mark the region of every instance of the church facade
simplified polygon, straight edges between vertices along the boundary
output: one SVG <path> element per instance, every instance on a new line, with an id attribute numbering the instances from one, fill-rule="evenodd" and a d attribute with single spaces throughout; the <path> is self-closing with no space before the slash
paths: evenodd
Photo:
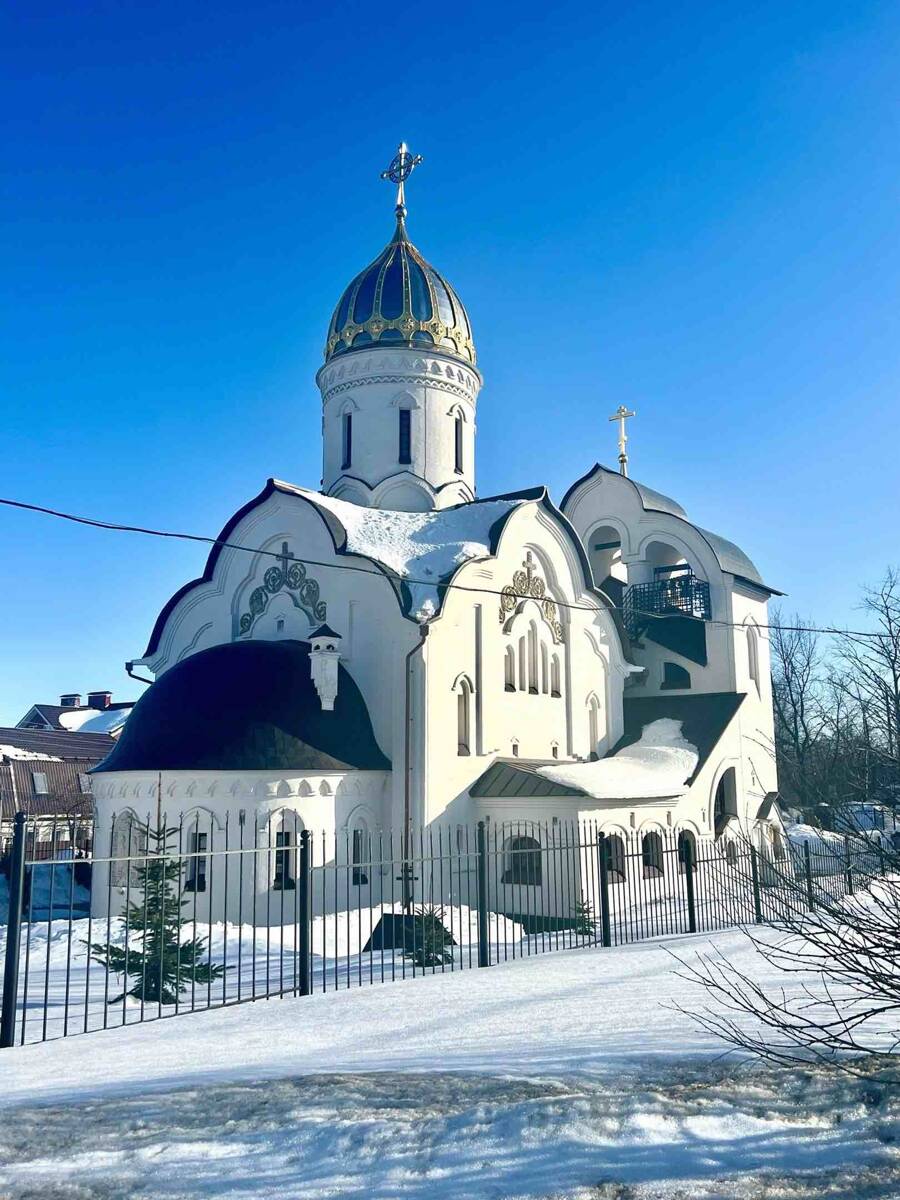
<path id="1" fill-rule="evenodd" d="M 249 843 L 294 847 L 299 828 L 343 834 L 348 855 L 363 856 L 373 833 L 489 821 L 499 829 L 561 818 L 592 817 L 610 836 L 664 828 L 724 839 L 750 835 L 763 847 L 778 836 L 767 620 L 770 589 L 741 549 L 692 523 L 679 504 L 600 464 L 588 471 L 556 506 L 543 487 L 483 499 L 477 494 L 475 470 L 477 407 L 481 381 L 469 317 L 455 291 L 408 240 L 403 185 L 414 161 L 402 147 L 390 176 L 399 182 L 395 233 L 383 252 L 346 287 L 330 321 L 318 385 L 322 398 L 323 472 L 321 492 L 273 479 L 226 523 L 200 578 L 187 583 L 163 606 L 139 665 L 157 680 L 136 705 L 115 748 L 93 774 L 98 846 L 125 854 L 147 814 L 160 809 L 197 830 L 191 852 L 212 849 L 203 830 L 246 829 Z M 124 881 L 116 875 L 94 893 L 120 905 Z M 278 881 L 261 878 L 256 885 L 261 896 Z"/>

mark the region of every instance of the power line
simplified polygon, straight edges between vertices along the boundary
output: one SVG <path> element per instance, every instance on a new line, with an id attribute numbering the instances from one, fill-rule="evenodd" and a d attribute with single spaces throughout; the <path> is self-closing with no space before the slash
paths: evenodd
<path id="1" fill-rule="evenodd" d="M 109 531 L 140 534 L 146 536 L 186 541 L 282 559 L 280 552 L 251 547 L 204 535 L 100 520 L 21 501 L 0 497 L 0 505 L 15 509 L 33 512 L 77 524 Z M 470 586 L 453 582 L 444 583 L 431 579 L 418 579 L 407 576 L 392 575 L 386 570 L 375 570 L 345 562 L 330 562 L 304 557 L 293 561 L 329 569 L 345 570 L 385 578 L 395 577 L 403 583 L 483 595 L 503 596 L 502 592 L 496 589 Z M 878 639 L 884 636 L 875 632 L 843 629 L 835 627 L 773 625 L 756 623 L 756 627 L 762 629 L 779 629 L 785 632 L 799 632 Z M 574 611 L 595 612 L 593 608 L 553 598 L 553 602 L 559 607 Z M 742 623 L 710 619 L 704 623 L 723 627 L 744 628 Z M 666 619 L 667 615 L 636 609 L 636 614 L 651 619 Z M 610 607 L 622 614 L 622 608 L 610 602 Z"/>

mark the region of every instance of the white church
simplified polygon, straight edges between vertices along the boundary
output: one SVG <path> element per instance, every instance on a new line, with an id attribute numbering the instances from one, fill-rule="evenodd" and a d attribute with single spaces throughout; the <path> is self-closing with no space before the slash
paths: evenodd
<path id="1" fill-rule="evenodd" d="M 681 830 L 712 840 L 751 836 L 760 848 L 779 843 L 766 604 L 773 593 L 743 550 L 693 523 L 678 503 L 627 476 L 624 409 L 620 411 L 619 469 L 591 466 L 556 505 L 541 485 L 508 495 L 480 497 L 475 483 L 477 408 L 482 383 L 470 321 L 458 294 L 408 239 L 403 186 L 417 160 L 402 146 L 387 175 L 398 184 L 396 227 L 387 247 L 345 287 L 331 319 L 317 382 L 322 399 L 323 475 L 320 491 L 273 479 L 227 521 L 200 577 L 187 583 L 162 607 L 139 665 L 156 680 L 136 705 L 114 749 L 94 774 L 98 846 L 124 853 L 134 826 L 158 806 L 209 829 L 252 827 L 263 838 L 280 813 L 279 847 L 292 846 L 297 828 L 345 834 L 348 853 L 360 858 L 374 833 L 489 821 L 493 830 L 588 817 L 611 837 Z M 259 893 L 278 886 L 278 879 L 260 878 Z M 191 851 L 207 850 L 206 834 L 199 834 Z"/>

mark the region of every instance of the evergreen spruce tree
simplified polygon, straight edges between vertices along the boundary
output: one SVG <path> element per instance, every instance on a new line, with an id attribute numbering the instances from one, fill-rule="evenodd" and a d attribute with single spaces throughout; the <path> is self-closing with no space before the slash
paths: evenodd
<path id="1" fill-rule="evenodd" d="M 416 910 L 413 919 L 413 944 L 406 947 L 403 954 L 421 968 L 440 966 L 452 962 L 453 938 L 443 924 L 441 910 L 434 906 L 424 906 Z"/>
<path id="2" fill-rule="evenodd" d="M 593 936 L 596 931 L 596 921 L 591 903 L 583 897 L 577 902 L 575 912 L 574 931 L 580 935 Z"/>
<path id="3" fill-rule="evenodd" d="M 182 931 L 193 919 L 183 911 L 190 902 L 188 897 L 178 895 L 182 861 L 169 845 L 177 832 L 161 823 L 156 829 L 147 828 L 147 855 L 127 865 L 133 876 L 125 926 L 129 934 L 128 945 L 120 947 L 105 943 L 90 943 L 91 957 L 116 974 L 125 977 L 126 989 L 109 1002 L 116 1003 L 128 995 L 145 1002 L 176 1003 L 182 991 L 193 984 L 206 984 L 222 977 L 226 967 L 205 960 L 206 938 L 182 939 Z"/>

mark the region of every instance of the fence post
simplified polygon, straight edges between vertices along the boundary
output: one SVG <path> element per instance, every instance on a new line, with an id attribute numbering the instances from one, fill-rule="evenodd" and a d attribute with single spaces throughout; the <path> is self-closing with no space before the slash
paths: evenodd
<path id="1" fill-rule="evenodd" d="M 14 1045 L 18 990 L 19 960 L 25 877 L 26 817 L 24 813 L 19 812 L 15 815 L 9 886 L 9 907 L 2 998 L 2 1011 L 0 1015 L 0 1048 L 9 1048 Z"/>
<path id="2" fill-rule="evenodd" d="M 683 841 L 686 891 L 688 910 L 688 925 L 690 933 L 696 933 L 697 929 L 694 878 L 694 867 L 691 837 L 686 835 Z"/>
<path id="3" fill-rule="evenodd" d="M 849 835 L 845 835 L 846 879 L 847 894 L 853 895 L 854 891 L 853 883 L 852 864 L 850 840 Z"/>
<path id="4" fill-rule="evenodd" d="M 755 846 L 750 845 L 750 853 L 751 871 L 755 921 L 758 925 L 763 923 L 763 918 L 761 900 L 760 880 L 758 862 L 758 854 Z"/>
<path id="5" fill-rule="evenodd" d="M 311 851 L 311 834 L 307 828 L 300 831 L 299 867 L 297 884 L 298 890 L 298 937 L 299 971 L 298 991 L 300 995 L 309 995 L 311 991 L 310 968 L 310 928 L 311 922 L 310 899 Z"/>
<path id="6" fill-rule="evenodd" d="M 808 909 L 813 912 L 815 908 L 815 901 L 813 888 L 811 864 L 811 853 L 808 841 L 804 841 L 804 859 Z"/>
<path id="7" fill-rule="evenodd" d="M 485 822 L 481 820 L 477 826 L 477 916 L 478 938 L 478 967 L 490 967 L 489 923 L 488 912 L 488 871 Z"/>
<path id="8" fill-rule="evenodd" d="M 609 896 L 608 861 L 608 849 L 606 835 L 600 831 L 598 835 L 597 847 L 599 867 L 600 901 L 601 931 L 601 942 L 604 947 L 611 947 L 611 932 Z"/>

